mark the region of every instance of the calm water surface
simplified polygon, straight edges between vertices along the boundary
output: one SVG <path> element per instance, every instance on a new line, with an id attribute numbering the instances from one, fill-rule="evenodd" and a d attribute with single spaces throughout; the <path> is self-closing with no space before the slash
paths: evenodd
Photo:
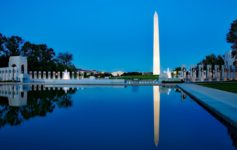
<path id="1" fill-rule="evenodd" d="M 199 150 L 203 149 L 218 150 L 228 150 L 237 149 L 237 131 L 236 129 L 221 122 L 193 100 L 177 89 L 156 86 L 112 87 L 103 87 L 83 86 L 77 87 L 23 86 L 1 86 L 0 87 L 0 150 L 14 150 L 18 149 L 31 150 L 55 149 L 58 150 L 74 149 L 91 150 L 174 150 Z"/>

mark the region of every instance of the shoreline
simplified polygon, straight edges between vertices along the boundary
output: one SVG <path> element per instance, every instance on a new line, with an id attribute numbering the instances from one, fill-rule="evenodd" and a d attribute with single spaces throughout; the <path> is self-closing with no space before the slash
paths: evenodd
<path id="1" fill-rule="evenodd" d="M 85 86 L 162 86 L 175 87 L 179 84 L 181 83 L 47 83 L 31 82 L 24 83 L 20 82 L 0 82 L 0 86 L 3 85 L 47 85 L 60 86 L 64 85 L 65 86 L 71 86 L 69 85 L 78 86 L 82 86 L 80 85 Z"/>

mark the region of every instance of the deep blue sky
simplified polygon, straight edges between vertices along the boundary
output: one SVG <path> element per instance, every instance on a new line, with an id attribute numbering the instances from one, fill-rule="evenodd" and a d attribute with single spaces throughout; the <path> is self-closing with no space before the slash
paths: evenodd
<path id="1" fill-rule="evenodd" d="M 74 62 L 79 68 L 90 69 L 95 69 L 103 71 L 114 71 L 118 70 L 129 71 L 152 71 L 153 23 L 153 15 L 155 10 L 159 12 L 161 56 L 161 65 L 163 70 L 168 67 L 172 68 L 184 64 L 188 65 L 197 63 L 206 55 L 212 53 L 221 54 L 230 49 L 230 45 L 225 41 L 226 35 L 230 27 L 230 23 L 237 18 L 237 0 L 147 0 L 49 0 L 0 0 L 0 32 L 7 36 L 14 35 L 18 35 L 34 43 L 45 43 L 50 47 L 54 48 L 56 52 L 61 52 L 68 51 L 74 54 Z"/>

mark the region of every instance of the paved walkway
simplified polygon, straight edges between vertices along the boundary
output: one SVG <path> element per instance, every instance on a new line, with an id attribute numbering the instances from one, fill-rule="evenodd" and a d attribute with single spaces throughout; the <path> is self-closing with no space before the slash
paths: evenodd
<path id="1" fill-rule="evenodd" d="M 178 86 L 186 92 L 192 96 L 201 103 L 209 109 L 228 122 L 232 124 L 237 127 L 237 94 L 224 91 L 216 89 L 209 88 L 201 86 L 194 84 L 179 84 Z"/>

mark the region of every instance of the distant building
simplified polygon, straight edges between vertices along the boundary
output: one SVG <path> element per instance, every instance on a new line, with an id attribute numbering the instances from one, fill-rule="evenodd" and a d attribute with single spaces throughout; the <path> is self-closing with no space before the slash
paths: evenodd
<path id="1" fill-rule="evenodd" d="M 110 73 L 114 76 L 120 76 L 124 74 L 124 72 L 122 71 L 118 71 Z"/>
<path id="2" fill-rule="evenodd" d="M 2 68 L 0 68 L 0 81 L 18 81 L 22 82 L 28 79 L 28 69 L 27 57 L 19 56 L 11 56 L 9 59 L 8 67 Z"/>
<path id="3" fill-rule="evenodd" d="M 99 72 L 95 70 L 87 70 L 79 69 L 77 70 L 81 73 L 80 74 L 88 75 L 86 76 L 95 75 L 99 73 Z"/>

